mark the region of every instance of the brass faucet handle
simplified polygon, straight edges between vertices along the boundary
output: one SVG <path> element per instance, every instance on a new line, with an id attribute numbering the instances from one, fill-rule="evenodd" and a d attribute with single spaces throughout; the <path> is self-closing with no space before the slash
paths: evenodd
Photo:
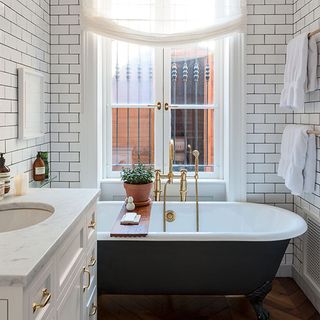
<path id="1" fill-rule="evenodd" d="M 170 139 L 169 148 L 170 148 L 169 153 L 170 151 L 170 156 L 173 156 L 174 148 L 174 140 L 172 139 Z"/>
<path id="2" fill-rule="evenodd" d="M 174 161 L 174 154 L 175 150 L 174 152 L 175 147 L 174 144 L 174 140 L 172 139 L 170 140 L 169 149 L 169 161 L 172 160 L 170 161 Z"/>
<path id="3" fill-rule="evenodd" d="M 173 183 L 173 180 L 175 177 L 172 171 L 170 171 L 167 176 L 168 180 L 168 183 L 171 184 Z"/>
<path id="4" fill-rule="evenodd" d="M 187 180 L 187 170 L 185 169 L 181 169 L 180 172 L 180 184 L 182 184 L 182 182 L 186 182 Z"/>
<path id="5" fill-rule="evenodd" d="M 173 139 L 170 140 L 169 149 L 169 167 L 168 178 L 170 185 L 173 181 L 174 175 L 173 170 L 174 158 L 174 154 L 175 150 L 174 143 Z"/>
<path id="6" fill-rule="evenodd" d="M 200 154 L 198 150 L 194 150 L 193 153 L 194 158 L 195 156 L 195 174 L 198 174 L 199 170 L 199 156 Z"/>
<path id="7" fill-rule="evenodd" d="M 196 159 L 199 158 L 200 152 L 197 150 L 193 150 L 193 154 Z"/>
<path id="8" fill-rule="evenodd" d="M 187 170 L 185 169 L 181 169 L 180 172 L 180 201 L 186 201 L 187 193 Z"/>
<path id="9" fill-rule="evenodd" d="M 154 188 L 154 200 L 156 201 L 160 201 L 161 191 L 161 172 L 158 168 L 156 171 L 155 169 L 155 173 Z"/>

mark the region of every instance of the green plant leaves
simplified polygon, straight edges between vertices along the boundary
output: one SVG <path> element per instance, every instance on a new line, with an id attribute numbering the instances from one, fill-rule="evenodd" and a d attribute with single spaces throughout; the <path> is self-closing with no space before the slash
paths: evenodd
<path id="1" fill-rule="evenodd" d="M 121 180 L 129 184 L 143 184 L 152 183 L 153 181 L 154 175 L 154 171 L 152 167 L 148 167 L 141 163 L 139 163 L 130 168 L 123 168 L 121 172 Z"/>

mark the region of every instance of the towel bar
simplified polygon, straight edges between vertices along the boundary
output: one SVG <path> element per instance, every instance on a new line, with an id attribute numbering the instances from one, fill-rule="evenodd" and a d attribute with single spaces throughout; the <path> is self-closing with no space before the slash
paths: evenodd
<path id="1" fill-rule="evenodd" d="M 320 33 L 320 28 L 318 29 L 314 30 L 316 31 L 310 32 L 308 34 L 308 38 L 310 38 L 315 35 L 319 33 Z"/>
<path id="2" fill-rule="evenodd" d="M 307 134 L 314 134 L 316 136 L 320 136 L 320 131 L 318 130 L 307 130 Z"/>

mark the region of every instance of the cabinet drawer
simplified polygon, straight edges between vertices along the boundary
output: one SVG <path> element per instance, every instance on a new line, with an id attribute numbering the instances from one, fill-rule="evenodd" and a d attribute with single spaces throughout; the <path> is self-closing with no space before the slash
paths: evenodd
<path id="1" fill-rule="evenodd" d="M 2 319 L 7 320 L 8 318 L 8 300 L 4 299 L 0 299 L 0 319 Z"/>
<path id="2" fill-rule="evenodd" d="M 58 292 L 62 290 L 68 281 L 68 280 L 72 275 L 73 271 L 75 267 L 83 256 L 84 252 L 84 239 L 85 235 L 84 224 L 83 220 L 77 226 L 70 236 L 67 238 L 66 242 L 57 254 L 56 259 L 57 276 Z"/>
<path id="3" fill-rule="evenodd" d="M 97 318 L 97 291 L 96 287 L 95 287 L 90 297 L 86 306 L 86 309 L 85 320 L 96 320 Z"/>
<path id="4" fill-rule="evenodd" d="M 93 242 L 88 250 L 86 267 L 87 269 L 90 273 L 90 285 L 88 289 L 87 290 L 87 298 L 89 299 L 91 296 L 93 291 L 97 284 L 97 246 L 96 242 Z"/>
<path id="5" fill-rule="evenodd" d="M 89 211 L 86 216 L 87 234 L 87 240 L 89 244 L 96 236 L 96 208 L 94 205 Z"/>
<path id="6" fill-rule="evenodd" d="M 59 298 L 57 303 L 56 312 L 56 320 L 83 320 L 84 308 L 85 308 L 83 286 L 83 274 L 82 267 L 85 262 L 84 256 L 75 267 L 75 271 L 72 276 L 69 280 L 64 290 L 60 292 Z"/>
<path id="7" fill-rule="evenodd" d="M 46 319 L 50 312 L 54 303 L 55 298 L 54 295 L 54 272 L 53 263 L 50 263 L 47 267 L 41 274 L 41 275 L 37 277 L 35 281 L 31 284 L 29 292 L 29 299 L 27 309 L 28 307 L 29 320 L 42 320 Z"/>

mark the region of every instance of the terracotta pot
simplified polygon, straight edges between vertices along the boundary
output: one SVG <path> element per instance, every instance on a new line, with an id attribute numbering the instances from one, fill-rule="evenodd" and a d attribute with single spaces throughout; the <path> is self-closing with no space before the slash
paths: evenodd
<path id="1" fill-rule="evenodd" d="M 125 187 L 127 197 L 132 196 L 134 200 L 134 203 L 139 206 L 139 203 L 143 204 L 144 203 L 145 205 L 149 203 L 151 191 L 153 186 L 153 183 L 143 184 L 132 184 L 124 183 L 124 189 Z"/>

